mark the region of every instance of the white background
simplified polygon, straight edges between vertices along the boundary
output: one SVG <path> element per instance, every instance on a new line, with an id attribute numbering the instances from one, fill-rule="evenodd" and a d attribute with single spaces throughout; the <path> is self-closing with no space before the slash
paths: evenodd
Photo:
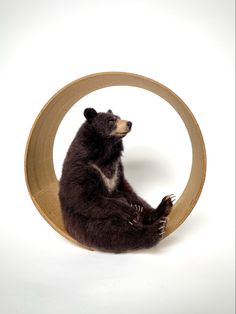
<path id="1" fill-rule="evenodd" d="M 54 313 L 105 314 L 140 314 L 144 313 L 177 314 L 234 314 L 234 183 L 234 42 L 233 38 L 234 4 L 232 0 L 161 0 L 91 1 L 9 0 L 0 2 L 1 44 L 0 57 L 1 103 L 0 125 L 1 147 L 0 291 L 0 312 L 6 314 Z M 153 249 L 118 255 L 87 251 L 72 244 L 56 233 L 41 217 L 32 203 L 25 186 L 23 165 L 25 146 L 30 129 L 40 109 L 55 92 L 69 82 L 82 76 L 101 71 L 124 71 L 137 73 L 153 78 L 172 89 L 186 102 L 197 119 L 202 130 L 206 144 L 208 160 L 207 179 L 200 199 L 191 215 L 179 229 Z M 154 206 L 164 194 L 173 193 L 180 195 L 187 181 L 191 164 L 191 149 L 185 129 L 177 114 L 162 99 L 145 91 L 126 87 L 105 89 L 94 93 L 81 100 L 67 115 L 60 126 L 56 140 L 54 155 L 56 171 L 60 177 L 61 165 L 67 148 L 75 132 L 83 120 L 82 111 L 86 106 L 94 106 L 98 111 L 112 108 L 116 114 L 133 121 L 133 130 L 125 140 L 124 163 L 127 177 L 137 191 Z"/>

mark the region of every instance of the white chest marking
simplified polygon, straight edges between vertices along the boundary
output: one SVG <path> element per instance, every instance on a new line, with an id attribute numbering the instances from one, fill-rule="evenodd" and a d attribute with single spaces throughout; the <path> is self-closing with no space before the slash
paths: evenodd
<path id="1" fill-rule="evenodd" d="M 109 193 L 113 192 L 117 184 L 118 178 L 118 162 L 117 162 L 113 176 L 110 178 L 108 178 L 98 166 L 94 164 L 92 164 L 92 168 L 93 166 L 99 172 L 104 183 L 104 184 L 109 192 Z"/>

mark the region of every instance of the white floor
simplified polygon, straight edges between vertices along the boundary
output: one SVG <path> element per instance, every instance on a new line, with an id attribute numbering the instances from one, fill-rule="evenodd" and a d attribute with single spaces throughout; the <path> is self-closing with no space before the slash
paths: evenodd
<path id="1" fill-rule="evenodd" d="M 1 145 L 1 163 L 0 276 L 0 312 L 6 314 L 56 313 L 103 314 L 156 314 L 234 314 L 234 198 L 235 192 L 234 169 L 234 116 L 233 1 L 156 0 L 98 1 L 9 1 L 0 2 L 1 28 L 1 57 L 0 61 L 1 101 L 0 127 Z M 23 168 L 25 144 L 33 121 L 44 104 L 57 90 L 74 79 L 90 73 L 114 70 L 132 72 L 148 76 L 171 88 L 185 101 L 197 119 L 202 130 L 206 144 L 208 160 L 207 178 L 201 198 L 185 223 L 175 232 L 153 249 L 118 255 L 87 251 L 69 242 L 56 233 L 41 217 L 32 203 L 25 185 Z M 66 150 L 76 130 L 83 120 L 82 111 L 86 106 L 93 106 L 98 110 L 113 109 L 116 113 L 133 121 L 133 129 L 125 140 L 124 164 L 127 176 L 136 190 L 154 206 L 164 194 L 175 193 L 178 197 L 182 192 L 187 180 L 191 163 L 191 149 L 185 129 L 177 114 L 160 98 L 144 91 L 125 87 L 102 90 L 85 97 L 68 113 L 59 129 L 55 143 L 54 158 L 56 173 L 60 176 L 61 166 Z"/>

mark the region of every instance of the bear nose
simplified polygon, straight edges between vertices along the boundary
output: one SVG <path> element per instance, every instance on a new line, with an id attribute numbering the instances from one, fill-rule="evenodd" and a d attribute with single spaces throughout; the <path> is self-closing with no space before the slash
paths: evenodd
<path id="1" fill-rule="evenodd" d="M 131 130 L 132 124 L 133 123 L 129 121 L 128 120 L 127 125 L 129 129 L 130 130 Z"/>

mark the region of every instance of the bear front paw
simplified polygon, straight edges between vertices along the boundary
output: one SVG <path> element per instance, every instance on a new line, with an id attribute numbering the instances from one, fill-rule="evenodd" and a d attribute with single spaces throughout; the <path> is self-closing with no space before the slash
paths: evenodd
<path id="1" fill-rule="evenodd" d="M 138 229 L 141 229 L 143 226 L 143 219 L 141 215 L 141 208 L 138 208 L 134 215 L 135 216 L 131 218 L 128 222 L 129 224 Z"/>

